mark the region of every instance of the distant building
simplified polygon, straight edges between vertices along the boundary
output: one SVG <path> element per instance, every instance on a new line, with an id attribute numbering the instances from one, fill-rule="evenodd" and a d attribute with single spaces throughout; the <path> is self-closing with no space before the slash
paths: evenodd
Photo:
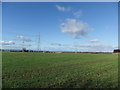
<path id="1" fill-rule="evenodd" d="M 120 49 L 115 49 L 113 52 L 113 53 L 118 54 L 120 54 Z"/>

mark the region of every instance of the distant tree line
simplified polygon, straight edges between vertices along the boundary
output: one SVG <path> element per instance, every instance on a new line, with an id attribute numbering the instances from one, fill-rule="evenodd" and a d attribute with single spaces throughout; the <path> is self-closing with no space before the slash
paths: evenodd
<path id="1" fill-rule="evenodd" d="M 24 48 L 23 50 L 8 50 L 8 49 L 0 49 L 0 51 L 9 51 L 9 52 L 42 52 L 42 53 L 92 53 L 92 54 L 98 54 L 98 53 L 111 53 L 111 52 L 75 52 L 75 51 L 37 51 L 37 50 L 25 50 Z M 114 50 L 114 52 L 119 52 L 117 50 Z M 120 51 L 119 51 L 120 52 Z"/>

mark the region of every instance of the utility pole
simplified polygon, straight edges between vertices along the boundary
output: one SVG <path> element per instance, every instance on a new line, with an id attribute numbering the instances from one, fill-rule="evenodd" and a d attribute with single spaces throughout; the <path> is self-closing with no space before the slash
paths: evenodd
<path id="1" fill-rule="evenodd" d="M 22 52 L 26 51 L 25 50 L 24 45 L 24 39 L 23 41 L 22 44 L 23 42 Z"/>
<path id="2" fill-rule="evenodd" d="M 38 46 L 37 47 L 38 51 L 41 51 L 40 44 L 40 32 L 38 35 Z"/>

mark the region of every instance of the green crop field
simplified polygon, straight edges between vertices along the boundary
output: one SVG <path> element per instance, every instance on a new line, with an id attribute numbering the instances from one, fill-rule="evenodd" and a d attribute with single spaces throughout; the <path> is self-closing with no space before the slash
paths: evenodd
<path id="1" fill-rule="evenodd" d="M 118 55 L 112 54 L 101 54 L 73 53 L 45 53 L 19 52 L 3 52 L 2 61 L 3 68 L 2 69 L 3 74 L 2 78 L 3 82 L 3 88 L 117 88 L 118 86 Z"/>

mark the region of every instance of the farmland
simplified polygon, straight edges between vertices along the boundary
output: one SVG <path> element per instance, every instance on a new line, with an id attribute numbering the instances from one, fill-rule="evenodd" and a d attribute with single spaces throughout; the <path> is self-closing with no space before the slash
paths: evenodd
<path id="1" fill-rule="evenodd" d="M 38 53 L 32 52 L 34 53 L 28 52 L 3 52 L 2 61 L 3 69 L 2 67 L 3 77 L 2 75 L 3 83 L 3 88 L 114 88 L 118 87 L 118 55 L 112 54 L 104 54 L 76 53 Z"/>

